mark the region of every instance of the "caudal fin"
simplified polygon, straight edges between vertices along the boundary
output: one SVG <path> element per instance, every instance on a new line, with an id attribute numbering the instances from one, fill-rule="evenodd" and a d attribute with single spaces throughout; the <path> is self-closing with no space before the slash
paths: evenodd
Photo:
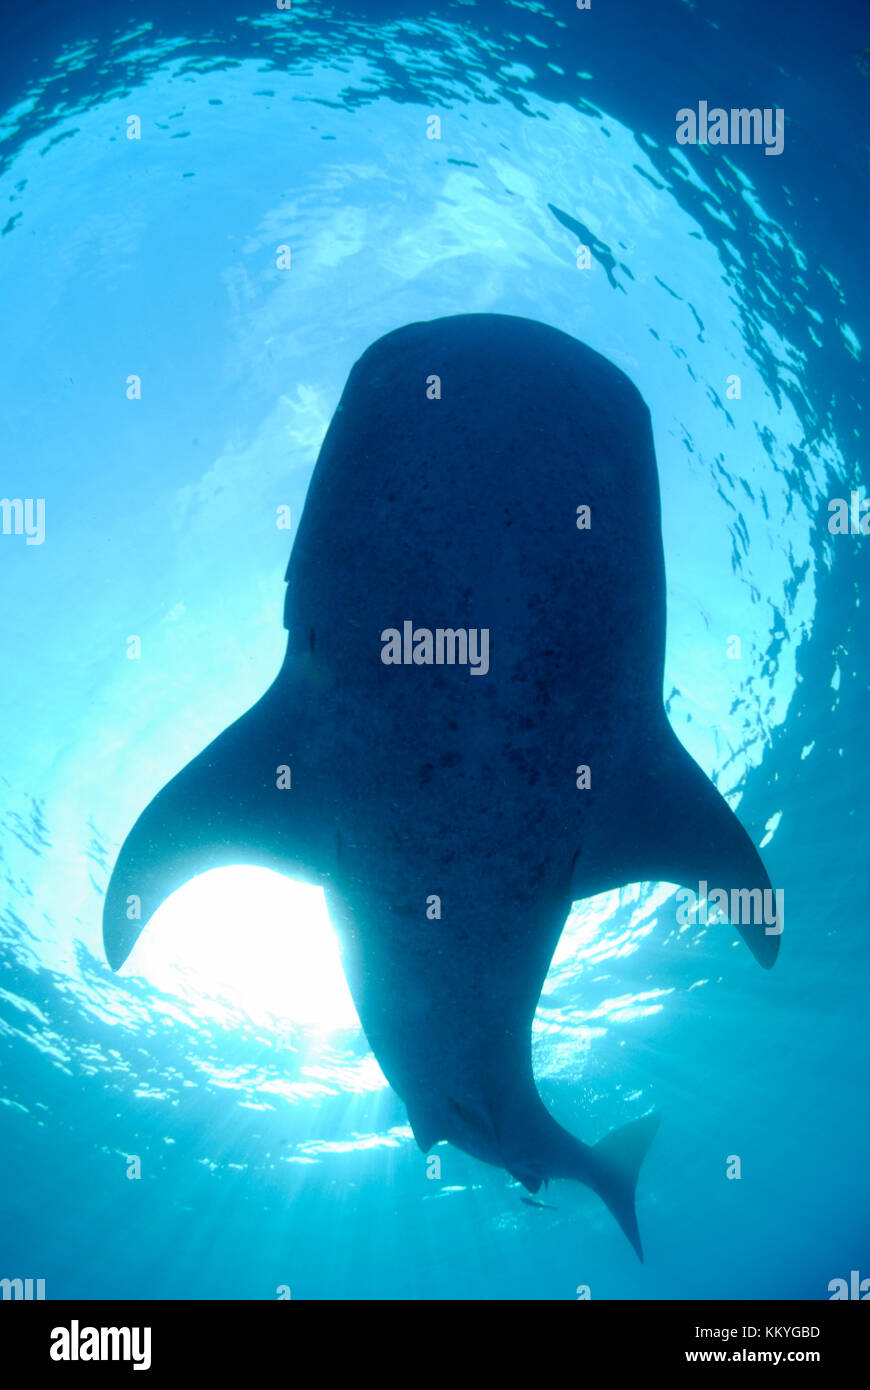
<path id="1" fill-rule="evenodd" d="M 611 1132 L 589 1150 L 594 1160 L 593 1187 L 608 1207 L 632 1245 L 642 1263 L 644 1258 L 635 1209 L 636 1189 L 640 1167 L 659 1125 L 659 1114 L 650 1113 Z"/>
<path id="2" fill-rule="evenodd" d="M 570 1179 L 582 1182 L 600 1196 L 619 1224 L 642 1262 L 643 1254 L 635 1209 L 636 1189 L 640 1167 L 659 1125 L 659 1115 L 650 1113 L 613 1131 L 594 1146 L 587 1146 L 559 1125 L 538 1099 L 519 1116 L 514 1115 L 512 1125 L 499 1126 L 502 1143 L 502 1162 L 512 1176 L 534 1194 L 549 1179 Z"/>

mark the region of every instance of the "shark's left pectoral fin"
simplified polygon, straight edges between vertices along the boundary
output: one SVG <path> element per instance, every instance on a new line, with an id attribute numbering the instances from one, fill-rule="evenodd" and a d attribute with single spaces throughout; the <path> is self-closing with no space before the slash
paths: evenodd
<path id="1" fill-rule="evenodd" d="M 122 846 L 107 890 L 103 915 L 103 939 L 108 962 L 115 971 L 124 963 L 145 925 L 169 895 L 193 877 L 214 868 L 236 865 L 253 865 L 273 869 L 305 882 L 321 883 L 326 866 L 326 852 L 313 806 L 310 766 L 299 767 L 298 760 L 274 725 L 275 697 L 272 691 L 210 744 L 158 793 L 138 818 Z"/>
<path id="2" fill-rule="evenodd" d="M 725 893 L 729 906 L 727 916 L 762 967 L 769 969 L 776 960 L 782 928 L 781 895 L 775 895 L 757 849 L 729 805 L 667 727 L 663 749 L 635 774 L 619 825 L 614 827 L 612 851 L 601 864 L 585 865 L 583 851 L 579 851 L 574 867 L 572 895 L 579 897 L 634 882 L 654 881 L 675 883 L 698 894 Z"/>

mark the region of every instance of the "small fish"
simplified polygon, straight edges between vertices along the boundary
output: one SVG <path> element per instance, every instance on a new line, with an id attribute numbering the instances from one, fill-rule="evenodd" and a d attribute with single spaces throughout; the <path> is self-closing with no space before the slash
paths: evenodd
<path id="1" fill-rule="evenodd" d="M 528 1206 L 540 1209 L 552 1211 L 556 1211 L 559 1209 L 529 1197 L 521 1197 L 521 1201 Z"/>

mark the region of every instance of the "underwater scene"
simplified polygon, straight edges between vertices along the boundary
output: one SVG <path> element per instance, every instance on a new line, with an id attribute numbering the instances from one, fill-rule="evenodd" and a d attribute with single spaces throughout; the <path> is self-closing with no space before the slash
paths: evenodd
<path id="1" fill-rule="evenodd" d="M 861 1300 L 870 1298 L 870 1126 L 867 1115 L 870 866 L 866 219 L 870 206 L 870 8 L 861 0 L 820 7 L 805 0 L 486 0 L 64 5 L 6 9 L 0 132 L 0 593 L 0 1292 L 3 1300 Z"/>

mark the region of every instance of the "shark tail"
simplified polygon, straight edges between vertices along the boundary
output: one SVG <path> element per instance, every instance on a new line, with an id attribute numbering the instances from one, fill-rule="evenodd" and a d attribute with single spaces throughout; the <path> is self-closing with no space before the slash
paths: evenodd
<path id="1" fill-rule="evenodd" d="M 611 1132 L 588 1151 L 593 1157 L 593 1173 L 584 1177 L 606 1204 L 631 1244 L 642 1263 L 644 1259 L 636 1213 L 636 1189 L 640 1168 L 659 1126 L 660 1118 L 657 1113 L 650 1113 Z"/>
<path id="2" fill-rule="evenodd" d="M 587 1146 L 560 1126 L 541 1105 L 536 1115 L 535 1138 L 527 1148 L 528 1158 L 521 1162 L 508 1160 L 505 1165 L 512 1176 L 534 1194 L 551 1179 L 572 1179 L 583 1183 L 599 1195 L 618 1223 L 641 1261 L 644 1257 L 635 1208 L 637 1184 L 640 1168 L 661 1121 L 658 1114 L 650 1113 L 613 1131 L 593 1146 Z"/>

